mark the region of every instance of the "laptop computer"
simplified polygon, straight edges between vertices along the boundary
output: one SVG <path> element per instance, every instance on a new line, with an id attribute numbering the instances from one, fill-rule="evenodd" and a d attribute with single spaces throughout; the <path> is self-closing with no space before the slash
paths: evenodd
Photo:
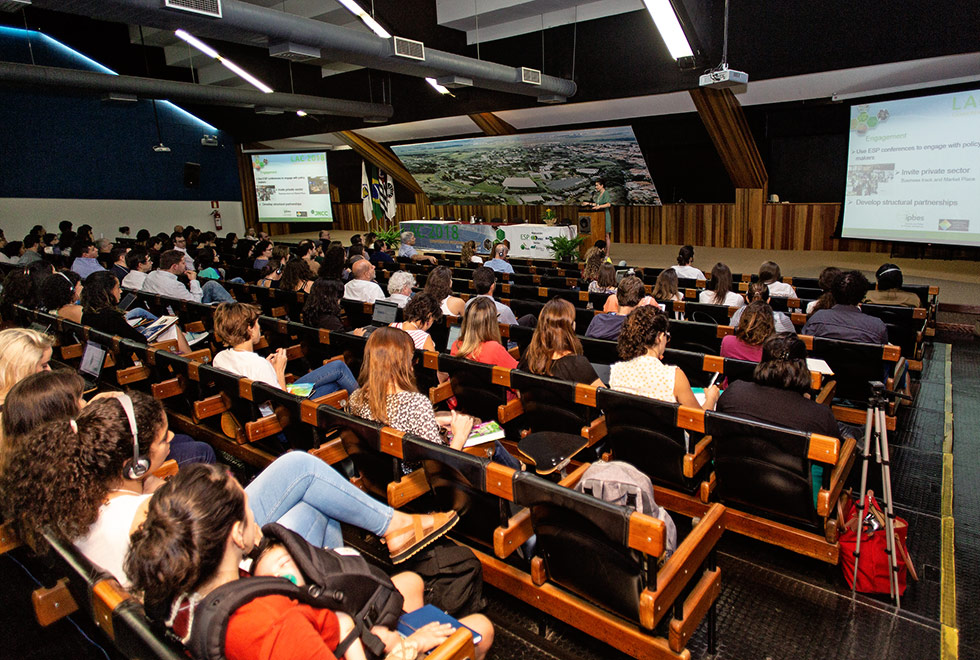
<path id="1" fill-rule="evenodd" d="M 451 352 L 452 347 L 454 343 L 458 340 L 461 334 L 461 325 L 451 325 L 449 329 L 448 337 L 445 348 L 445 352 Z"/>
<path id="2" fill-rule="evenodd" d="M 399 306 L 395 303 L 380 301 L 376 301 L 374 304 L 372 319 L 373 323 L 386 326 L 396 321 L 398 314 Z"/>
<path id="3" fill-rule="evenodd" d="M 81 360 L 79 371 L 84 381 L 85 393 L 94 390 L 98 387 L 98 380 L 105 362 L 106 350 L 100 345 L 91 341 L 88 341 Z"/>

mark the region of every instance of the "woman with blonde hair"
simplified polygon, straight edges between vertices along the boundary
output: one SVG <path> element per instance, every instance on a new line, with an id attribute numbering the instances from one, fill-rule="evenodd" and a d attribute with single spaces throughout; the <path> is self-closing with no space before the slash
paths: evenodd
<path id="1" fill-rule="evenodd" d="M 0 332 L 0 406 L 2 406 L 7 394 L 16 383 L 34 373 L 50 370 L 53 341 L 51 337 L 31 329 L 19 328 L 11 328 Z"/>
<path id="2" fill-rule="evenodd" d="M 467 307 L 462 322 L 460 337 L 451 347 L 451 355 L 465 358 L 477 362 L 511 369 L 517 367 L 517 361 L 502 345 L 495 305 L 489 297 L 479 297 Z"/>
<path id="3" fill-rule="evenodd" d="M 673 268 L 663 270 L 658 276 L 652 292 L 652 297 L 659 303 L 673 302 L 683 300 L 683 294 L 679 292 L 677 271 Z"/>
<path id="4" fill-rule="evenodd" d="M 583 354 L 582 345 L 575 333 L 575 308 L 570 302 L 555 297 L 546 303 L 539 314 L 538 321 L 531 341 L 518 368 L 533 373 L 581 383 L 603 386 L 590 362 Z"/>
<path id="5" fill-rule="evenodd" d="M 483 263 L 483 259 L 476 255 L 476 242 L 471 240 L 462 244 L 461 249 L 460 259 L 464 267 L 472 263 L 482 265 Z"/>

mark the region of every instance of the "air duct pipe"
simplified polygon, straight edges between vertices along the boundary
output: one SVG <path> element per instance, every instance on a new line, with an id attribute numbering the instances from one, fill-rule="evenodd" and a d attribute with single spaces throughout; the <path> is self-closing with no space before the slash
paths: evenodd
<path id="1" fill-rule="evenodd" d="M 269 107 L 290 111 L 304 110 L 309 113 L 366 118 L 391 118 L 394 109 L 389 105 L 284 93 L 265 93 L 261 91 L 100 73 L 71 69 L 4 62 L 0 62 L 0 83 L 23 86 L 35 86 L 92 93 L 115 92 L 130 94 L 143 98 L 212 105 Z"/>
<path id="2" fill-rule="evenodd" d="M 538 97 L 557 96 L 568 98 L 575 94 L 577 87 L 575 81 L 542 74 L 540 86 L 521 82 L 521 70 L 517 68 L 458 55 L 425 47 L 425 61 L 413 61 L 395 56 L 392 40 L 236 0 L 221 0 L 222 18 L 210 18 L 179 11 L 162 9 L 160 0 L 33 0 L 33 6 L 58 11 L 85 15 L 94 18 L 155 27 L 170 30 L 181 28 L 200 37 L 208 37 L 253 46 L 257 45 L 255 36 L 264 37 L 266 42 L 286 41 L 320 48 L 324 57 L 370 68 L 420 77 L 440 77 L 452 75 L 472 79 L 474 86 L 498 91 Z"/>

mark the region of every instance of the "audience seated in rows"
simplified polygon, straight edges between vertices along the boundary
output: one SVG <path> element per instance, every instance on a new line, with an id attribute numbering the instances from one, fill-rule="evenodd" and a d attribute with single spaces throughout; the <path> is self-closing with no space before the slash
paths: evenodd
<path id="1" fill-rule="evenodd" d="M 510 325 L 516 325 L 518 322 L 511 308 L 495 299 L 493 297 L 496 286 L 496 276 L 493 270 L 485 266 L 475 268 L 472 279 L 476 294 L 475 296 L 471 296 L 466 302 L 466 308 L 475 300 L 480 297 L 487 297 L 492 300 L 497 310 L 497 318 L 499 323 Z"/>
<path id="2" fill-rule="evenodd" d="M 694 248 L 688 244 L 680 248 L 677 258 L 677 264 L 671 267 L 676 273 L 679 278 L 684 278 L 700 280 L 706 279 L 704 273 L 699 269 L 693 266 L 694 258 Z"/>
<path id="3" fill-rule="evenodd" d="M 335 331 L 343 331 L 349 329 L 340 301 L 344 295 L 344 285 L 338 280 L 329 280 L 320 278 L 314 283 L 304 303 L 302 314 L 302 322 L 308 326 Z"/>
<path id="4" fill-rule="evenodd" d="M 507 245 L 500 243 L 495 246 L 493 252 L 493 258 L 485 262 L 484 266 L 493 270 L 496 272 L 514 274 L 513 266 L 507 260 L 509 249 Z"/>
<path id="5" fill-rule="evenodd" d="M 437 350 L 428 331 L 434 323 L 440 322 L 443 316 L 439 302 L 429 293 L 419 293 L 413 297 L 404 310 L 403 321 L 391 323 L 390 327 L 402 330 L 410 336 L 416 348 L 431 351 Z"/>
<path id="6" fill-rule="evenodd" d="M 248 257 L 252 260 L 252 268 L 259 270 L 265 267 L 272 256 L 273 245 L 271 241 L 261 240 L 254 244 Z"/>
<path id="7" fill-rule="evenodd" d="M 592 365 L 584 355 L 581 343 L 575 333 L 575 307 L 569 302 L 558 297 L 546 302 L 540 313 L 531 341 L 523 355 L 518 368 L 536 374 L 549 376 L 578 383 L 590 384 L 599 387 L 604 385 L 596 373 Z"/>
<path id="8" fill-rule="evenodd" d="M 771 300 L 771 296 L 767 285 L 761 282 L 754 282 L 749 285 L 745 298 L 748 304 L 757 301 L 761 301 L 769 304 Z M 773 311 L 773 317 L 774 327 L 776 332 L 794 332 L 795 328 L 790 318 L 785 313 Z M 742 316 L 747 307 L 740 307 L 730 319 L 729 325 L 735 329 L 739 327 Z"/>
<path id="9" fill-rule="evenodd" d="M 399 257 L 408 258 L 415 262 L 422 261 L 426 261 L 434 265 L 438 264 L 436 258 L 432 256 L 427 256 L 420 253 L 414 248 L 416 241 L 414 233 L 407 231 L 401 233 L 400 237 L 401 245 L 397 254 Z"/>
<path id="10" fill-rule="evenodd" d="M 82 314 L 82 308 L 77 304 L 80 299 L 83 287 L 79 275 L 73 271 L 60 271 L 42 281 L 39 289 L 40 307 L 53 315 L 81 324 Z"/>
<path id="11" fill-rule="evenodd" d="M 876 270 L 877 289 L 870 289 L 866 295 L 864 302 L 883 305 L 898 305 L 910 307 L 919 307 L 921 303 L 919 296 L 912 292 L 902 290 L 903 282 L 903 275 L 900 267 L 892 263 L 885 263 Z"/>
<path id="12" fill-rule="evenodd" d="M 463 316 L 465 301 L 452 293 L 452 270 L 445 266 L 438 266 L 430 271 L 426 277 L 424 291 L 434 296 L 439 301 L 443 315 L 448 316 Z"/>
<path id="13" fill-rule="evenodd" d="M 254 345 L 262 337 L 259 322 L 260 309 L 244 303 L 220 303 L 214 314 L 214 330 L 216 339 L 229 347 L 215 355 L 212 364 L 217 368 L 284 390 L 286 389 L 285 372 L 287 357 L 284 349 L 278 349 L 265 359 L 254 352 Z M 297 384 L 309 383 L 314 385 L 310 398 L 318 398 L 342 389 L 351 392 L 357 388 L 357 383 L 346 364 L 340 360 L 332 360 L 296 380 Z"/>
<path id="14" fill-rule="evenodd" d="M 881 319 L 863 314 L 859 304 L 864 300 L 869 289 L 869 282 L 859 270 L 844 271 L 835 278 L 832 287 L 832 293 L 835 304 L 832 308 L 817 311 L 807 321 L 803 329 L 802 334 L 850 341 L 883 344 L 888 342 L 887 328 Z"/>
<path id="15" fill-rule="evenodd" d="M 631 311 L 641 303 L 645 296 L 645 289 L 641 279 L 632 275 L 628 275 L 621 280 L 618 286 L 616 296 L 619 309 L 615 312 L 600 314 L 594 316 L 585 332 L 585 336 L 600 339 L 615 340 L 619 337 L 621 329 L 626 318 Z"/>
<path id="16" fill-rule="evenodd" d="M 758 278 L 759 282 L 766 284 L 769 290 L 769 295 L 775 297 L 791 297 L 795 298 L 797 295 L 795 289 L 790 285 L 783 282 L 780 268 L 774 261 L 764 261 L 760 267 Z"/>
<path id="17" fill-rule="evenodd" d="M 352 279 L 346 283 L 344 297 L 349 300 L 373 303 L 378 300 L 386 300 L 384 292 L 374 280 L 375 268 L 370 261 L 362 259 L 353 264 L 351 269 Z"/>
<path id="18" fill-rule="evenodd" d="M 481 257 L 476 254 L 477 246 L 475 241 L 471 240 L 461 244 L 460 255 L 460 260 L 464 265 L 473 264 L 482 265 L 484 261 Z"/>
<path id="19" fill-rule="evenodd" d="M 699 302 L 709 304 L 723 305 L 731 307 L 740 307 L 745 305 L 745 299 L 733 290 L 733 280 L 731 270 L 726 264 L 719 262 L 712 268 L 711 278 L 706 289 L 699 294 Z"/>
<path id="20" fill-rule="evenodd" d="M 413 288 L 417 285 L 415 276 L 411 273 L 407 271 L 400 270 L 392 273 L 387 284 L 388 293 L 389 293 L 388 301 L 396 303 L 400 307 L 404 308 L 408 304 Z"/>
<path id="21" fill-rule="evenodd" d="M 809 317 L 814 312 L 821 309 L 828 309 L 834 306 L 833 295 L 831 291 L 834 279 L 842 272 L 839 268 L 831 266 L 823 269 L 818 278 L 818 286 L 823 292 L 818 299 L 808 303 L 805 311 Z"/>
<path id="22" fill-rule="evenodd" d="M 518 367 L 518 362 L 506 349 L 502 344 L 495 306 L 489 298 L 481 297 L 468 307 L 462 319 L 461 332 L 459 337 L 450 348 L 450 354 L 477 362 L 511 369 Z"/>
<path id="23" fill-rule="evenodd" d="M 159 268 L 147 274 L 140 290 L 149 293 L 159 294 L 166 297 L 208 304 L 215 302 L 223 302 L 233 300 L 229 293 L 216 281 L 206 281 L 203 286 L 197 280 L 196 272 L 187 270 L 184 254 L 177 250 L 168 250 L 160 255 L 160 263 Z M 189 288 L 185 286 L 177 279 L 179 274 L 185 274 L 189 281 Z"/>
<path id="24" fill-rule="evenodd" d="M 78 274 L 83 281 L 89 274 L 106 269 L 97 261 L 98 251 L 93 242 L 85 240 L 81 240 L 72 246 L 72 254 L 77 255 L 72 263 L 71 270 Z"/>
<path id="25" fill-rule="evenodd" d="M 721 342 L 720 353 L 721 357 L 757 362 L 761 361 L 763 344 L 775 331 L 773 316 L 773 311 L 769 305 L 757 299 L 746 307 L 734 334 L 723 337 Z"/>
<path id="26" fill-rule="evenodd" d="M 698 403 L 687 377 L 680 368 L 661 362 L 670 338 L 668 317 L 661 310 L 652 306 L 641 306 L 632 311 L 627 318 L 619 338 L 617 349 L 621 361 L 613 364 L 610 369 L 610 388 L 616 390 L 706 410 L 713 409 L 720 392 L 716 384 L 704 389 L 704 404 Z"/>

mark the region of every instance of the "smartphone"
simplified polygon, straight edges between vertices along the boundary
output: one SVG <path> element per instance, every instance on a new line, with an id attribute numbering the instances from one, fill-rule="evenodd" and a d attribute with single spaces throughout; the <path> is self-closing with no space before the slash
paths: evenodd
<path id="1" fill-rule="evenodd" d="M 718 372 L 715 372 L 712 377 L 707 387 L 711 387 L 713 385 L 719 385 L 720 386 L 719 382 L 722 378 L 722 374 Z"/>

